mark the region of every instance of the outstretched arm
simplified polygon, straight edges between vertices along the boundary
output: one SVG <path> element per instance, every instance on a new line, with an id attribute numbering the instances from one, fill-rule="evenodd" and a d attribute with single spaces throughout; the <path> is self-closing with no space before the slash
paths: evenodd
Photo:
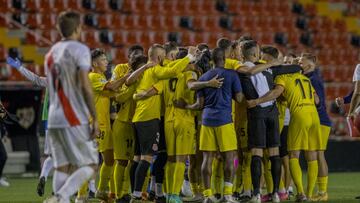
<path id="1" fill-rule="evenodd" d="M 273 61 L 265 64 L 260 64 L 256 65 L 253 67 L 243 66 L 241 66 L 235 70 L 238 72 L 244 74 L 250 75 L 254 75 L 263 71 L 273 66 L 277 66 L 282 64 L 282 61 L 281 61 L 277 59 Z"/>
<path id="2" fill-rule="evenodd" d="M 128 86 L 129 86 L 135 83 L 140 77 L 144 72 L 147 69 L 156 65 L 155 63 L 150 63 L 146 64 L 141 67 L 132 73 L 126 80 L 125 84 Z"/>
<path id="3" fill-rule="evenodd" d="M 158 94 L 158 90 L 156 88 L 152 87 L 151 88 L 145 91 L 137 93 L 133 95 L 133 99 L 136 101 L 139 100 L 143 100 Z"/>
<path id="4" fill-rule="evenodd" d="M 262 103 L 273 100 L 277 98 L 283 93 L 284 89 L 284 87 L 280 85 L 276 85 L 274 89 L 270 91 L 263 96 L 259 98 L 253 100 L 249 100 L 247 101 L 248 105 L 248 108 L 252 108 Z"/>
<path id="5" fill-rule="evenodd" d="M 217 74 L 216 76 L 211 79 L 212 80 L 206 81 L 199 81 L 193 80 L 188 82 L 187 85 L 190 90 L 199 90 L 207 87 L 216 88 L 220 88 L 222 86 L 224 78 L 219 78 L 219 77 Z"/>

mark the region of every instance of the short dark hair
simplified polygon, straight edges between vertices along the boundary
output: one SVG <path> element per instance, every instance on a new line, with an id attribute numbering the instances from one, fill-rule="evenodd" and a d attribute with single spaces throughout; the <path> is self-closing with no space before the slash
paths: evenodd
<path id="1" fill-rule="evenodd" d="M 240 37 L 238 41 L 240 42 L 244 41 L 253 40 L 253 38 L 249 35 L 244 35 Z"/>
<path id="2" fill-rule="evenodd" d="M 209 50 L 210 49 L 209 46 L 205 43 L 201 43 L 197 45 L 197 48 L 201 51 L 205 50 L 205 49 Z"/>
<path id="3" fill-rule="evenodd" d="M 167 54 L 172 51 L 176 50 L 178 47 L 177 43 L 173 41 L 169 41 L 171 42 L 166 42 L 163 46 L 165 50 L 166 55 Z"/>
<path id="4" fill-rule="evenodd" d="M 129 47 L 128 51 L 128 55 L 131 55 L 131 53 L 136 51 L 139 50 L 143 52 L 144 52 L 144 48 L 140 45 L 136 45 L 138 44 L 134 45 L 133 45 Z"/>
<path id="5" fill-rule="evenodd" d="M 246 57 L 250 55 L 250 52 L 249 51 L 253 48 L 257 46 L 257 42 L 254 40 L 246 40 L 248 41 L 243 41 L 242 44 L 242 52 L 244 55 Z"/>
<path id="6" fill-rule="evenodd" d="M 144 55 L 137 55 L 133 57 L 132 57 L 129 62 L 129 65 L 132 70 L 138 70 L 136 69 L 140 68 L 141 63 L 142 64 L 146 64 L 148 60 L 148 58 Z"/>
<path id="7" fill-rule="evenodd" d="M 103 49 L 97 48 L 95 50 L 94 48 L 91 52 L 91 59 L 94 60 L 101 56 L 106 54 L 106 53 Z"/>
<path id="8" fill-rule="evenodd" d="M 232 44 L 231 40 L 230 40 L 226 38 L 222 38 L 218 39 L 217 43 L 217 47 L 220 48 L 224 49 L 222 50 L 227 50 L 228 48 L 232 46 Z"/>
<path id="9" fill-rule="evenodd" d="M 264 54 L 268 54 L 275 58 L 278 58 L 279 54 L 279 52 L 277 48 L 270 45 L 265 45 L 261 47 L 261 52 L 266 53 Z"/>
<path id="10" fill-rule="evenodd" d="M 212 51 L 212 53 L 211 57 L 214 63 L 215 64 L 216 64 L 221 61 L 225 62 L 224 61 L 225 57 L 225 52 L 223 48 L 218 47 L 216 48 Z"/>
<path id="11" fill-rule="evenodd" d="M 63 11 L 65 12 L 61 12 L 57 18 L 57 27 L 62 37 L 66 38 L 71 36 L 76 30 L 80 25 L 80 16 L 77 12 L 71 11 Z"/>
<path id="12" fill-rule="evenodd" d="M 181 59 L 185 57 L 188 53 L 188 50 L 185 48 L 181 47 L 180 46 L 179 51 L 176 56 L 176 59 Z"/>
<path id="13" fill-rule="evenodd" d="M 232 45 L 232 49 L 236 49 L 237 46 L 241 44 L 239 42 L 235 40 L 234 42 L 233 40 L 231 47 Z"/>

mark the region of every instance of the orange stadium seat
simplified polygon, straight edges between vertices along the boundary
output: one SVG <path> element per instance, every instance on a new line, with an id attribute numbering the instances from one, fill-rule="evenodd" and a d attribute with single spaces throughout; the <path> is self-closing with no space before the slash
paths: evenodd
<path id="1" fill-rule="evenodd" d="M 102 0 L 96 0 L 96 11 L 99 12 L 103 13 L 110 12 L 111 12 L 111 10 L 109 6 L 109 1 L 105 0 L 106 1 Z"/>
<path id="2" fill-rule="evenodd" d="M 98 27 L 101 28 L 107 28 L 112 27 L 112 23 L 114 22 L 110 22 L 110 16 L 107 14 L 100 14 L 102 15 L 98 15 Z"/>
<path id="3" fill-rule="evenodd" d="M 40 28 L 43 29 L 49 29 L 54 28 L 56 20 L 56 18 L 55 14 L 49 13 L 44 13 L 38 16 L 38 18 L 39 21 L 38 22 Z"/>
<path id="4" fill-rule="evenodd" d="M 26 19 L 26 24 L 29 28 L 33 29 L 38 27 L 39 23 L 38 24 L 39 19 L 39 15 L 41 14 L 38 14 L 28 13 Z"/>
<path id="5" fill-rule="evenodd" d="M 101 45 L 100 44 L 98 37 L 98 32 L 94 30 L 95 31 L 92 31 L 82 32 L 81 41 L 85 43 L 91 48 L 97 48 Z"/>
<path id="6" fill-rule="evenodd" d="M 68 8 L 74 10 L 78 11 L 79 12 L 85 11 L 84 10 L 82 6 L 81 1 L 82 0 L 68 0 Z"/>
<path id="7" fill-rule="evenodd" d="M 52 9 L 53 11 L 60 12 L 67 10 L 68 6 L 67 7 L 66 1 L 63 1 L 55 0 L 53 4 L 54 4 L 53 8 Z"/>
<path id="8" fill-rule="evenodd" d="M 40 9 L 40 12 L 46 13 L 50 13 L 55 10 L 54 7 L 54 1 L 44 0 L 38 0 L 38 9 Z"/>
<path id="9" fill-rule="evenodd" d="M 6 51 L 4 47 L 0 44 L 0 61 L 5 61 L 6 55 Z"/>

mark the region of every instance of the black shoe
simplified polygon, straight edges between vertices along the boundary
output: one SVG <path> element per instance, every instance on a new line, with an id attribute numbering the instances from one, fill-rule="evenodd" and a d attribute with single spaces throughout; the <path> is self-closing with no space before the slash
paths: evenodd
<path id="1" fill-rule="evenodd" d="M 94 192 L 90 190 L 88 194 L 88 198 L 90 199 L 94 199 L 95 197 L 95 193 Z"/>
<path id="2" fill-rule="evenodd" d="M 220 201 L 222 197 L 221 194 L 217 193 L 215 195 L 214 193 L 214 198 L 215 196 L 216 200 Z"/>
<path id="3" fill-rule="evenodd" d="M 360 196 L 358 196 L 356 197 L 354 198 L 360 200 Z"/>
<path id="4" fill-rule="evenodd" d="M 138 197 L 132 196 L 130 202 L 131 203 L 142 203 L 143 201 L 141 197 Z"/>
<path id="5" fill-rule="evenodd" d="M 240 195 L 240 193 L 236 192 L 234 192 L 233 195 L 232 195 L 235 200 L 239 201 Z"/>
<path id="6" fill-rule="evenodd" d="M 166 203 L 166 197 L 165 196 L 161 196 L 161 197 L 156 196 L 155 199 L 155 203 Z"/>
<path id="7" fill-rule="evenodd" d="M 39 182 L 37 186 L 37 193 L 41 198 L 44 194 L 45 184 L 46 182 L 45 177 L 40 177 Z"/>
<path id="8" fill-rule="evenodd" d="M 155 191 L 150 191 L 147 198 L 148 201 L 154 201 L 156 197 Z"/>
<path id="9" fill-rule="evenodd" d="M 240 195 L 240 196 L 238 201 L 242 203 L 243 202 L 247 202 L 251 200 L 251 196 L 245 195 Z"/>
<path id="10" fill-rule="evenodd" d="M 129 203 L 131 199 L 131 196 L 128 194 L 125 195 L 121 198 L 120 199 L 116 199 L 116 201 L 114 202 L 119 203 Z"/>

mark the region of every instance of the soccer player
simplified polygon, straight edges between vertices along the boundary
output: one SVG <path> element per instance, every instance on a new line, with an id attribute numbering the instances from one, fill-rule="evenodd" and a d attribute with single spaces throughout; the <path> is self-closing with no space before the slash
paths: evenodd
<path id="1" fill-rule="evenodd" d="M 87 181 L 92 177 L 95 171 L 98 161 L 97 153 L 92 140 L 99 132 L 96 112 L 93 98 L 93 94 L 88 76 L 88 72 L 91 67 L 91 60 L 90 51 L 88 47 L 78 42 L 81 34 L 80 14 L 70 11 L 60 13 L 57 19 L 57 27 L 62 37 L 62 40 L 53 45 L 45 58 L 45 68 L 47 75 L 49 94 L 48 134 L 50 142 L 51 152 L 55 169 L 53 180 L 53 191 L 55 195 L 43 202 L 48 203 L 70 203 L 70 197 Z M 92 119 L 89 123 L 89 115 Z"/>
<path id="2" fill-rule="evenodd" d="M 135 130 L 131 122 L 135 108 L 135 102 L 133 99 L 133 95 L 135 91 L 136 86 L 135 84 L 130 86 L 123 85 L 121 89 L 118 93 L 116 97 L 116 101 L 119 105 L 119 109 L 115 120 L 112 127 L 113 140 L 114 144 L 114 158 L 116 161 L 114 172 L 115 189 L 116 199 L 116 203 L 122 203 L 129 202 L 131 198 L 129 194 L 129 188 L 130 186 L 129 181 L 131 162 L 134 156 L 135 136 Z M 134 55 L 130 54 L 128 66 L 129 68 L 128 72 L 123 72 L 124 74 L 117 68 L 122 66 L 117 66 L 114 71 L 112 79 L 113 81 L 127 76 L 123 75 L 131 72 L 129 71 L 134 71 L 147 63 L 147 57 L 141 54 Z"/>
<path id="3" fill-rule="evenodd" d="M 325 157 L 324 152 L 326 149 L 331 129 L 331 122 L 326 110 L 325 93 L 323 81 L 320 75 L 320 70 L 316 66 L 316 58 L 314 55 L 307 53 L 303 53 L 299 61 L 301 66 L 307 67 L 307 69 L 304 69 L 304 74 L 310 79 L 311 83 L 315 90 L 315 91 L 319 97 L 320 103 L 316 106 L 318 111 L 321 127 L 321 138 L 322 140 L 319 152 L 318 153 L 318 159 L 319 171 L 317 180 L 318 186 L 318 193 L 311 200 L 318 201 L 327 201 L 328 199 L 327 189 L 328 181 L 328 166 Z"/>
<path id="4" fill-rule="evenodd" d="M 224 69 L 225 61 L 225 54 L 224 50 L 220 48 L 213 49 L 212 58 L 216 68 L 209 71 L 200 77 L 199 81 L 206 81 L 217 75 L 224 78 L 224 82 L 221 88 L 205 88 L 199 91 L 198 92 L 198 98 L 196 103 L 192 105 L 188 105 L 187 108 L 196 109 L 204 107 L 202 115 L 202 125 L 200 135 L 200 148 L 203 152 L 202 177 L 205 189 L 203 194 L 206 198 L 203 202 L 215 202 L 216 200 L 212 192 L 210 179 L 212 172 L 212 164 L 215 154 L 215 152 L 219 150 L 224 160 L 224 188 L 223 192 L 225 200 L 228 202 L 236 202 L 232 197 L 234 169 L 233 164 L 234 156 L 236 156 L 237 144 L 236 134 L 232 119 L 232 97 L 238 102 L 242 102 L 243 96 L 239 79 L 233 70 Z"/>
<path id="5" fill-rule="evenodd" d="M 94 101 L 98 118 L 99 125 L 100 129 L 100 134 L 97 135 L 98 149 L 102 156 L 103 162 L 100 169 L 99 181 L 97 190 L 95 196 L 97 198 L 106 201 L 109 199 L 109 195 L 106 190 L 109 182 L 112 177 L 113 173 L 114 156 L 113 145 L 113 139 L 111 134 L 110 113 L 110 97 L 116 96 L 114 95 L 125 82 L 127 78 L 121 78 L 117 80 L 110 82 L 106 80 L 104 73 L 107 69 L 108 61 L 106 55 L 104 51 L 100 49 L 96 49 L 91 52 L 92 64 L 93 71 L 89 73 L 89 77 L 92 87 L 94 94 Z M 113 193 L 115 188 L 110 184 L 110 192 Z"/>
<path id="6" fill-rule="evenodd" d="M 161 103 L 159 94 L 148 98 L 144 100 L 140 100 L 136 102 L 136 108 L 133 120 L 135 126 L 137 139 L 138 139 L 141 152 L 141 159 L 137 166 L 134 164 L 132 167 L 135 175 L 135 184 L 132 201 L 141 201 L 141 189 L 144 183 L 145 176 L 152 161 L 152 157 L 158 149 L 159 133 L 159 124 Z M 166 55 L 163 46 L 156 44 L 148 50 L 149 59 L 149 63 L 157 64 L 153 67 L 141 68 L 131 74 L 126 83 L 127 85 L 132 84 L 139 79 L 136 91 L 136 93 L 142 92 L 147 90 L 157 82 L 162 79 L 167 79 L 173 77 L 182 72 L 186 69 L 186 64 L 195 59 L 195 55 L 196 47 L 190 47 L 188 56 L 180 60 L 173 67 L 162 67 Z"/>
<path id="7" fill-rule="evenodd" d="M 307 198 L 302 187 L 302 173 L 299 162 L 300 150 L 304 150 L 306 159 L 308 164 L 308 180 L 307 195 L 310 199 L 315 185 L 318 172 L 317 151 L 321 145 L 320 122 L 314 101 L 318 101 L 316 94 L 310 80 L 305 76 L 300 73 L 278 75 L 275 79 L 276 85 L 274 89 L 261 97 L 248 101 L 249 108 L 257 106 L 259 104 L 273 100 L 282 95 L 288 103 L 291 119 L 289 126 L 288 139 L 288 149 L 290 157 L 290 170 L 298 192 L 296 199 L 297 202 L 307 201 Z"/>

